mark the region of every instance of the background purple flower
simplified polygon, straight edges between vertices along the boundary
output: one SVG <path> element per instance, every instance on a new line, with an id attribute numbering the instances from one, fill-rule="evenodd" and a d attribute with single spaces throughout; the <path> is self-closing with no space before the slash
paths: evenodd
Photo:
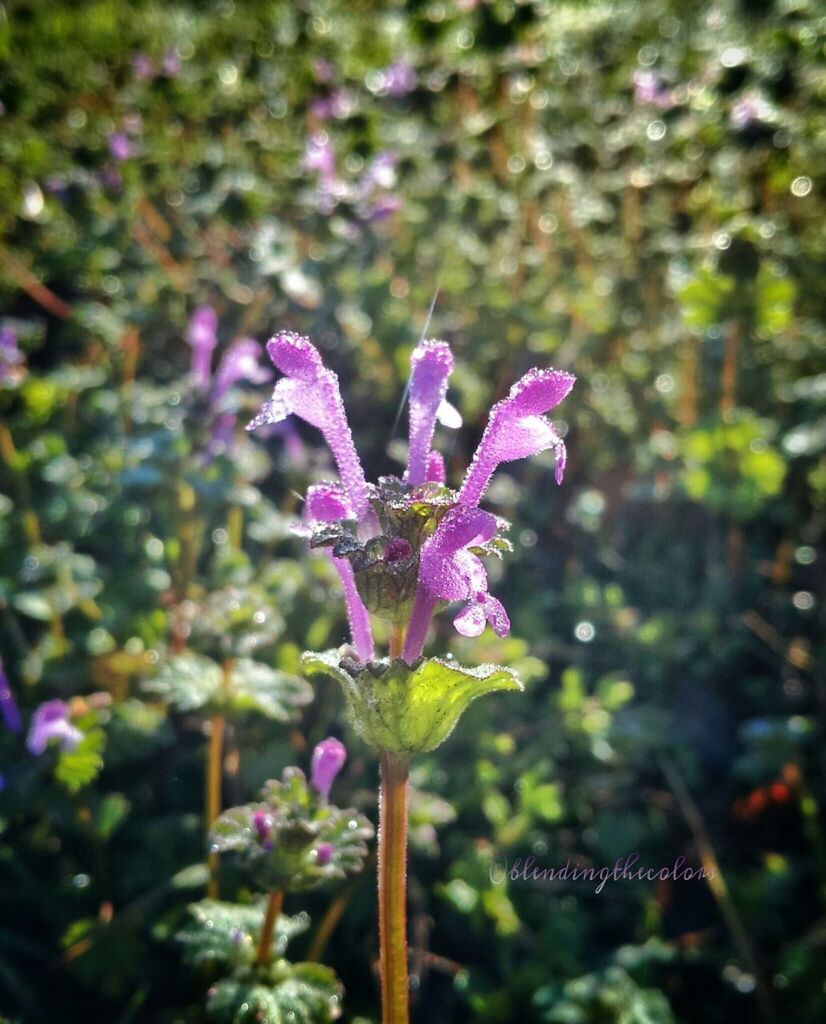
<path id="1" fill-rule="evenodd" d="M 217 314 L 212 306 L 205 304 L 198 307 L 191 316 L 187 328 L 187 340 L 192 348 L 191 361 L 191 370 L 197 386 L 202 389 L 206 389 L 210 385 L 211 373 L 212 353 L 217 344 L 217 331 L 218 321 Z"/>
<path id="2" fill-rule="evenodd" d="M 2 665 L 0 661 L 0 709 L 6 728 L 13 733 L 21 733 L 23 727 L 17 703 Z"/>
<path id="3" fill-rule="evenodd" d="M 56 739 L 64 752 L 70 752 L 75 749 L 83 737 L 83 733 L 70 723 L 70 706 L 60 699 L 45 702 L 35 710 L 30 726 L 26 744 L 29 751 L 36 756 L 42 755 L 51 741 Z"/>
<path id="4" fill-rule="evenodd" d="M 109 135 L 107 140 L 110 154 L 113 159 L 119 161 L 124 161 L 130 158 L 133 154 L 132 144 L 126 134 L 122 132 L 116 132 Z"/>
<path id="5" fill-rule="evenodd" d="M 415 90 L 418 81 L 414 67 L 409 61 L 402 59 L 391 64 L 381 72 L 381 91 L 390 96 L 398 98 L 406 95 Z"/>
<path id="6" fill-rule="evenodd" d="M 25 354 L 19 349 L 17 333 L 9 326 L 2 326 L 0 330 L 0 383 L 13 380 L 17 375 L 21 366 L 25 361 Z"/>

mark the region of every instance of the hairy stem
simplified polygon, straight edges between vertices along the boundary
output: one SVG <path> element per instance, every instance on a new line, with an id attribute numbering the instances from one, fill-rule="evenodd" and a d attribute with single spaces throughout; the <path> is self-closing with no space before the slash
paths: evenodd
<path id="1" fill-rule="evenodd" d="M 407 760 L 384 751 L 381 756 L 381 774 L 378 845 L 378 882 L 381 995 L 382 999 L 382 1024 L 407 1024 L 409 1017 L 406 909 L 406 887 L 409 765 Z"/>
<path id="2" fill-rule="evenodd" d="M 274 889 L 269 895 L 264 922 L 262 928 L 256 958 L 256 963 L 263 966 L 269 962 L 271 946 L 276 924 L 282 909 L 284 896 L 283 891 Z"/>

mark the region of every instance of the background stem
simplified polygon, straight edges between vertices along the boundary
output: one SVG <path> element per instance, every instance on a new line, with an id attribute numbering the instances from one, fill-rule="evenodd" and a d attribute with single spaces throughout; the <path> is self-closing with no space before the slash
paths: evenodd
<path id="1" fill-rule="evenodd" d="M 221 809 L 221 793 L 223 746 L 225 720 L 223 715 L 211 715 L 206 775 L 205 827 L 208 836 L 211 825 L 219 816 Z M 207 890 L 208 897 L 216 900 L 219 896 L 218 874 L 219 854 L 210 850 L 207 859 L 209 875 Z"/>
<path id="2" fill-rule="evenodd" d="M 381 756 L 381 774 L 378 845 L 378 876 L 380 963 L 382 1010 L 382 1024 L 407 1024 L 409 1017 L 406 909 L 406 887 L 409 768 L 407 760 L 384 751 Z"/>

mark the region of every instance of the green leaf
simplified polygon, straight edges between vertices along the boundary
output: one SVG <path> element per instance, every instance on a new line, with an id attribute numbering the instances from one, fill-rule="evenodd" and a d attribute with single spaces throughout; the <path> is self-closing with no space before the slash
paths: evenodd
<path id="1" fill-rule="evenodd" d="M 219 1024 L 329 1024 L 340 1017 L 341 988 L 333 972 L 322 965 L 306 963 L 292 965 L 282 960 L 273 971 L 273 979 L 269 985 L 254 978 L 232 978 L 221 981 L 211 988 L 207 1008 L 208 1017 Z"/>
<path id="2" fill-rule="evenodd" d="M 146 681 L 143 688 L 148 692 L 157 695 L 181 712 L 186 712 L 202 708 L 216 697 L 220 689 L 223 676 L 222 668 L 215 662 L 205 657 L 189 653 L 174 657 L 162 665 L 158 675 L 154 679 Z"/>
<path id="3" fill-rule="evenodd" d="M 313 699 L 313 690 L 306 681 L 250 659 L 240 659 L 235 663 L 230 675 L 227 702 L 235 711 L 255 710 L 274 720 L 285 722 L 294 719 L 296 708 L 307 704 Z"/>
<path id="4" fill-rule="evenodd" d="M 522 685 L 514 670 L 492 665 L 468 668 L 438 659 L 421 660 L 410 666 L 401 659 L 375 661 L 364 666 L 339 659 L 335 651 L 322 654 L 306 653 L 301 661 L 308 674 L 327 674 L 338 680 L 343 687 L 353 727 L 365 741 L 378 749 L 405 756 L 434 749 L 446 739 L 469 704 L 483 694 L 503 690 L 522 690 Z"/>
<path id="5" fill-rule="evenodd" d="M 310 702 L 313 691 L 305 681 L 248 658 L 237 659 L 226 673 L 222 667 L 210 659 L 200 655 L 188 653 L 172 658 L 162 666 L 158 675 L 144 684 L 146 691 L 157 695 L 181 712 L 203 709 L 219 713 L 241 713 L 255 711 L 278 721 L 288 721 L 295 717 L 295 709 Z"/>
<path id="6" fill-rule="evenodd" d="M 258 941 L 265 917 L 266 899 L 247 906 L 215 900 L 203 900 L 188 907 L 193 919 L 175 936 L 184 948 L 184 959 L 195 966 L 205 963 L 223 963 L 231 966 L 252 965 L 255 960 Z M 305 912 L 294 916 L 280 915 L 276 924 L 272 948 L 274 957 L 282 957 L 289 942 L 309 927 L 309 917 Z"/>
<path id="7" fill-rule="evenodd" d="M 103 766 L 102 752 L 104 748 L 106 738 L 102 728 L 91 728 L 73 751 L 65 751 L 60 754 L 55 771 L 55 777 L 72 792 L 75 792 L 95 779 Z"/>

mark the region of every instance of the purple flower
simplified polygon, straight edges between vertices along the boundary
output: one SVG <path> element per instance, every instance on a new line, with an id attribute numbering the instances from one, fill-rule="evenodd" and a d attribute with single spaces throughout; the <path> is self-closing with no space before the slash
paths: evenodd
<path id="1" fill-rule="evenodd" d="M 353 643 L 360 660 L 369 662 L 375 654 L 369 614 L 358 593 L 352 565 L 344 558 L 337 558 L 330 553 L 330 557 L 341 581 Z M 309 488 L 306 497 L 306 511 L 310 523 L 327 523 L 355 518 L 355 514 L 349 504 L 346 495 L 337 484 L 320 483 Z"/>
<path id="2" fill-rule="evenodd" d="M 132 145 L 126 134 L 122 132 L 116 132 L 108 135 L 108 141 L 109 151 L 112 158 L 117 161 L 124 161 L 130 158 L 133 154 Z"/>
<path id="3" fill-rule="evenodd" d="M 497 531 L 497 519 L 488 512 L 459 505 L 447 514 L 433 535 L 426 541 L 421 550 L 418 585 L 405 643 L 404 658 L 410 663 L 421 654 L 429 622 L 439 601 L 463 601 L 466 605 L 453 621 L 457 631 L 466 636 L 479 636 L 488 621 L 498 636 L 506 636 L 511 626 L 503 605 L 488 592 L 487 574 L 481 559 L 469 549 L 482 545 L 493 538 Z"/>
<path id="4" fill-rule="evenodd" d="M 311 764 L 311 784 L 323 799 L 327 799 L 333 782 L 341 770 L 346 760 L 347 754 L 346 749 L 340 741 L 331 737 L 319 743 L 314 749 Z"/>
<path id="5" fill-rule="evenodd" d="M 542 415 L 560 403 L 572 389 L 575 379 L 573 375 L 559 371 L 533 369 L 521 378 L 511 389 L 507 397 L 493 406 L 484 432 L 459 493 L 459 501 L 468 506 L 477 506 L 493 474 L 500 463 L 528 457 L 552 448 L 556 455 L 556 483 L 562 482 L 566 460 L 566 451 L 564 443 L 554 428 Z"/>
<path id="6" fill-rule="evenodd" d="M 132 62 L 133 72 L 136 78 L 143 80 L 152 78 L 155 73 L 154 61 L 145 53 L 139 53 L 133 57 Z"/>
<path id="7" fill-rule="evenodd" d="M 406 481 L 413 486 L 434 478 L 444 480 L 444 466 L 437 463 L 430 464 L 431 454 L 440 458 L 437 453 L 430 452 L 437 419 L 454 428 L 461 426 L 461 415 L 446 401 L 447 379 L 453 369 L 453 356 L 448 345 L 444 342 L 431 340 L 423 342 L 415 349 L 411 359 L 411 373 L 409 387 L 409 449 Z"/>
<path id="8" fill-rule="evenodd" d="M 504 606 L 488 592 L 488 579 L 480 555 L 501 550 L 500 530 L 506 524 L 477 507 L 498 465 L 552 449 L 556 456 L 556 481 L 561 484 L 566 460 L 565 443 L 545 415 L 568 395 L 575 381 L 573 375 L 551 369 L 532 369 L 513 386 L 506 398 L 495 405 L 459 492 L 443 487 L 446 472 L 441 456 L 431 448 L 437 420 L 454 428 L 462 424 L 460 415 L 446 400 L 447 383 L 454 361 L 447 343 L 433 340 L 420 342 L 411 356 L 408 463 L 404 481 L 388 477 L 368 486 L 354 445 L 335 374 L 323 366 L 320 354 L 307 338 L 285 331 L 269 341 L 267 349 L 276 367 L 285 375 L 248 429 L 282 422 L 294 413 L 322 431 L 340 472 L 341 484 L 323 483 L 311 487 L 306 495 L 306 531 L 330 556 L 341 579 L 356 655 L 365 663 L 374 657 L 369 609 L 399 626 L 408 625 L 403 657 L 410 663 L 420 657 L 430 621 L 440 602 L 463 602 L 453 624 L 463 636 L 479 636 L 487 623 L 502 637 L 511 628 Z"/>
<path id="9" fill-rule="evenodd" d="M 369 510 L 367 484 L 353 441 L 340 393 L 337 375 L 323 366 L 320 355 L 309 339 L 290 332 L 282 332 L 268 342 L 267 350 L 274 364 L 285 376 L 276 383 L 271 400 L 265 403 L 259 415 L 248 425 L 249 430 L 265 423 L 278 423 L 293 413 L 320 430 L 335 460 L 341 477 L 348 506 L 359 520 L 365 518 Z"/>
<path id="10" fill-rule="evenodd" d="M 70 707 L 63 701 L 58 699 L 42 703 L 35 711 L 31 722 L 26 744 L 29 751 L 36 756 L 42 756 L 51 740 L 57 740 L 63 752 L 72 752 L 83 738 L 83 733 L 70 723 Z"/>
<path id="11" fill-rule="evenodd" d="M 22 722 L 17 704 L 1 662 L 0 663 L 0 710 L 7 729 L 12 732 L 19 734 L 22 730 Z"/>
<path id="12" fill-rule="evenodd" d="M 191 361 L 191 370 L 197 386 L 204 391 L 210 385 L 211 373 L 212 353 L 217 344 L 217 314 L 211 305 L 205 304 L 197 308 L 190 318 L 187 329 L 187 340 L 192 348 Z"/>
<path id="13" fill-rule="evenodd" d="M 635 100 L 639 105 L 650 104 L 663 109 L 668 109 L 674 106 L 674 102 L 671 90 L 667 88 L 660 76 L 656 72 L 645 70 L 636 70 L 633 75 L 634 93 Z"/>
<path id="14" fill-rule="evenodd" d="M 25 362 L 25 356 L 18 346 L 18 340 L 16 332 L 11 327 L 5 326 L 0 329 L 0 383 L 10 382 L 19 377 L 21 365 Z"/>
<path id="15" fill-rule="evenodd" d="M 163 71 L 166 76 L 170 77 L 174 77 L 181 71 L 181 60 L 180 56 L 175 48 L 170 48 L 165 52 L 162 63 Z"/>
<path id="16" fill-rule="evenodd" d="M 261 348 L 256 340 L 248 337 L 243 337 L 233 342 L 220 361 L 214 377 L 211 399 L 213 404 L 217 405 L 230 389 L 239 381 L 246 380 L 258 386 L 272 379 L 272 374 L 269 368 L 260 364 Z"/>
<path id="17" fill-rule="evenodd" d="M 321 841 L 315 849 L 316 859 L 316 863 L 320 866 L 326 866 L 330 861 L 335 851 L 334 846 L 330 843 Z"/>
<path id="18" fill-rule="evenodd" d="M 414 91 L 417 85 L 417 77 L 414 67 L 408 60 L 398 60 L 390 65 L 381 72 L 381 91 L 386 94 L 395 98 L 402 97 Z"/>
<path id="19" fill-rule="evenodd" d="M 771 116 L 771 109 L 763 98 L 754 93 L 747 93 L 733 103 L 730 113 L 730 123 L 733 128 L 741 131 L 747 129 L 757 122 L 767 122 Z"/>
<path id="20" fill-rule="evenodd" d="M 353 109 L 353 102 L 350 94 L 346 89 L 338 88 L 326 96 L 317 96 L 310 101 L 310 113 L 319 120 L 324 121 L 333 118 L 341 119 L 347 117 Z"/>
<path id="21" fill-rule="evenodd" d="M 336 180 L 336 161 L 334 148 L 326 132 L 317 132 L 310 136 L 306 145 L 303 166 L 305 170 L 316 172 L 323 184 L 331 186 Z"/>

